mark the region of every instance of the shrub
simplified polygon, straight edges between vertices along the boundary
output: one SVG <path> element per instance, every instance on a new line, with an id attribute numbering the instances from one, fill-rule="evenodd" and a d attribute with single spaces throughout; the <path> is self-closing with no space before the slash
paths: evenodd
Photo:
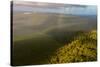
<path id="1" fill-rule="evenodd" d="M 77 38 L 73 40 L 75 41 L 73 41 L 69 44 L 67 44 L 64 46 L 56 50 L 55 54 L 52 56 L 50 56 L 49 63 L 64 63 L 77 62 L 81 62 L 92 61 L 96 61 L 97 59 L 97 34 L 96 33 L 98 32 L 94 31 L 90 31 L 92 32 L 84 33 L 82 34 L 77 37 L 75 37 Z"/>

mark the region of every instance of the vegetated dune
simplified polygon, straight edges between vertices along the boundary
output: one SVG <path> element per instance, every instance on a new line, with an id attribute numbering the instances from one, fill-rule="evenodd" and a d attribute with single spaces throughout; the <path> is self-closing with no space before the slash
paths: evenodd
<path id="1" fill-rule="evenodd" d="M 58 63 L 63 63 L 78 62 L 83 62 L 92 61 L 96 61 L 97 59 L 97 32 L 95 30 L 87 33 L 84 33 L 74 38 L 76 39 L 71 42 L 72 43 L 66 44 L 62 47 L 56 50 L 56 51 L 53 56 L 50 56 L 49 63 L 53 63 L 51 64 Z"/>
<path id="2" fill-rule="evenodd" d="M 34 65 L 39 64 L 50 64 L 61 63 L 78 62 L 92 61 L 96 61 L 97 59 L 97 38 L 96 34 L 97 34 L 95 30 L 90 32 L 84 31 L 78 31 L 70 32 L 68 35 L 67 33 L 64 39 L 62 38 L 65 36 L 61 37 L 55 36 L 55 37 L 51 35 L 50 37 L 50 35 L 42 34 L 38 34 L 34 35 L 34 37 L 23 39 L 25 40 L 17 40 L 14 42 L 13 49 L 13 58 L 12 62 L 13 60 L 13 65 L 29 65 L 36 64 Z M 72 33 L 74 34 L 69 34 Z M 58 37 L 57 39 L 55 38 Z"/>

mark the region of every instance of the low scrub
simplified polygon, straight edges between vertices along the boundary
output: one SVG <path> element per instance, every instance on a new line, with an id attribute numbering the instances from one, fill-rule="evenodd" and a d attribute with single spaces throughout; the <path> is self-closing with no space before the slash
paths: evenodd
<path id="1" fill-rule="evenodd" d="M 53 54 L 55 55 L 49 56 L 50 60 L 49 58 L 49 63 L 53 64 L 51 63 L 55 64 L 53 63 L 64 63 L 77 62 L 81 62 L 92 61 L 96 61 L 97 59 L 97 33 L 94 29 L 94 31 L 84 33 L 76 37 L 74 37 L 74 39 L 71 43 L 67 44 L 64 46 L 56 50 L 57 51 Z"/>

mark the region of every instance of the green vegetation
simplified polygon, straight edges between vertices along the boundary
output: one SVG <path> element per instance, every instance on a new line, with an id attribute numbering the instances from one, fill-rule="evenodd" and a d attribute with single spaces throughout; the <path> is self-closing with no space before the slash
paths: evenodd
<path id="1" fill-rule="evenodd" d="M 96 61 L 97 59 L 97 34 L 96 36 L 97 32 L 95 30 L 90 32 L 80 31 L 72 31 L 74 32 L 69 31 L 70 33 L 62 31 L 60 32 L 53 30 L 55 31 L 50 31 L 46 33 L 36 34 L 33 35 L 35 36 L 30 35 L 32 36 L 25 38 L 27 37 L 17 37 L 17 39 L 12 43 L 14 43 L 13 48 L 13 53 L 12 57 L 13 55 L 12 62 L 13 60 L 13 65 L 22 65 L 39 64 L 47 64 L 62 63 L 79 62 L 92 61 Z"/>
<path id="2" fill-rule="evenodd" d="M 72 43 L 67 44 L 64 46 L 56 50 L 56 53 L 55 51 L 54 56 L 50 56 L 50 58 L 49 62 L 54 64 L 55 63 L 64 63 L 77 62 L 81 62 L 92 61 L 96 61 L 97 59 L 97 37 L 96 33 L 97 35 L 96 31 L 92 31 L 88 33 L 84 33 L 74 38 L 76 39 L 71 42 Z"/>
<path id="3" fill-rule="evenodd" d="M 97 37 L 96 33 L 98 33 L 93 29 L 97 29 L 97 19 L 92 16 L 84 16 L 68 15 L 64 14 L 46 13 L 34 13 L 34 12 L 31 14 L 25 14 L 22 12 L 14 12 L 13 17 L 13 37 L 12 60 L 12 65 L 32 65 L 47 64 L 62 63 L 79 62 L 92 61 L 96 61 L 97 59 Z M 92 30 L 94 31 L 91 31 Z"/>

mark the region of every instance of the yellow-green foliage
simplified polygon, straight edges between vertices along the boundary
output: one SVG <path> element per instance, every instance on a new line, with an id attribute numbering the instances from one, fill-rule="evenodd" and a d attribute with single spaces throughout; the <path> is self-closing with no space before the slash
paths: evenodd
<path id="1" fill-rule="evenodd" d="M 52 35 L 40 34 L 34 34 L 34 36 L 25 37 L 21 36 L 23 37 L 17 37 L 15 41 L 14 39 L 13 52 L 12 58 L 13 64 L 14 65 L 20 65 L 37 64 L 48 64 L 63 63 L 78 62 L 95 61 L 97 60 L 97 32 L 94 30 L 90 32 L 80 31 L 73 31 L 69 33 L 65 33 L 65 32 L 61 34 L 61 31 L 59 35 L 53 34 L 56 32 L 54 31 Z M 60 36 L 62 37 L 59 37 Z"/>
<path id="2" fill-rule="evenodd" d="M 54 63 L 52 64 L 57 63 L 63 63 L 78 62 L 92 61 L 96 61 L 97 59 L 97 32 L 95 30 L 90 32 L 84 33 L 76 37 L 73 37 L 76 39 L 74 40 L 70 43 L 65 45 L 65 46 L 62 47 L 57 50 L 56 51 L 53 56 L 48 57 L 51 59 L 49 59 L 49 63 Z"/>

